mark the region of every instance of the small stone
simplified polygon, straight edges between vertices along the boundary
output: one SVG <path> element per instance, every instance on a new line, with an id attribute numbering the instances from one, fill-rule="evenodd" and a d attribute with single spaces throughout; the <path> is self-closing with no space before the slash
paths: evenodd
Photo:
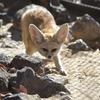
<path id="1" fill-rule="evenodd" d="M 1 48 L 18 48 L 18 42 L 17 42 L 13 40 L 7 40 L 3 42 L 1 46 Z"/>
<path id="2" fill-rule="evenodd" d="M 17 93 L 19 94 L 15 94 L 11 96 L 6 97 L 2 100 L 41 100 L 40 96 L 36 94 L 37 95 L 30 95 L 22 93 Z"/>
<path id="3" fill-rule="evenodd" d="M 2 27 L 3 21 L 4 20 L 0 19 L 0 29 Z"/>
<path id="4" fill-rule="evenodd" d="M 8 86 L 9 80 L 8 82 L 9 78 L 9 74 L 5 71 L 0 68 L 0 92 L 7 92 L 8 90 Z"/>
<path id="5" fill-rule="evenodd" d="M 72 42 L 68 44 L 68 48 L 76 50 L 89 50 L 89 48 L 85 42 L 81 39 L 79 39 L 74 42 Z"/>
<path id="6" fill-rule="evenodd" d="M 0 53 L 0 63 L 7 67 L 9 67 L 10 61 L 11 63 L 10 59 L 6 54 L 2 53 L 1 55 Z"/>
<path id="7" fill-rule="evenodd" d="M 34 71 L 40 75 L 43 75 L 44 73 L 44 64 L 42 60 L 43 59 L 38 58 L 40 57 L 25 55 L 27 54 L 18 54 L 20 55 L 16 55 L 11 62 L 10 67 L 15 67 L 16 69 L 20 69 L 26 66 L 29 67 L 31 67 Z"/>
<path id="8" fill-rule="evenodd" d="M 10 38 L 11 36 L 11 32 L 1 32 L 0 37 L 1 38 L 5 38 L 6 37 Z"/>

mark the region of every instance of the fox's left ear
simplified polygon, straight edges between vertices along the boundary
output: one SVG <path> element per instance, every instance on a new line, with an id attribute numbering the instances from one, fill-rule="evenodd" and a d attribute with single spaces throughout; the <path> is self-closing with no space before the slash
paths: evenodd
<path id="1" fill-rule="evenodd" d="M 65 40 L 67 37 L 68 32 L 69 30 L 67 22 L 66 24 L 63 24 L 58 31 L 54 36 L 53 39 L 54 37 L 54 41 L 58 42 L 56 43 L 61 43 L 62 44 Z"/>
<path id="2" fill-rule="evenodd" d="M 33 42 L 38 43 L 42 43 L 44 41 L 44 37 L 42 32 L 33 24 L 30 24 L 29 26 L 29 30 L 31 38 L 33 41 Z"/>

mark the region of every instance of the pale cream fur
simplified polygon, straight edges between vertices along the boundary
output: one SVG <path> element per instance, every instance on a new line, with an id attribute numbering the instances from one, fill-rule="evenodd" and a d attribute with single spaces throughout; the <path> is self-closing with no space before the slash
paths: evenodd
<path id="1" fill-rule="evenodd" d="M 37 9 L 32 9 L 25 12 L 22 17 L 22 35 L 26 50 L 26 52 L 28 55 L 32 55 L 33 53 L 37 51 L 42 55 L 49 59 L 52 59 L 56 66 L 57 70 L 59 70 L 61 74 L 65 74 L 64 75 L 67 73 L 63 70 L 59 54 L 59 52 L 61 48 L 61 46 L 65 40 L 67 36 L 68 30 L 68 25 L 66 24 L 62 25 L 61 28 L 57 26 L 55 21 L 53 17 L 49 11 L 44 8 L 41 7 Z"/>

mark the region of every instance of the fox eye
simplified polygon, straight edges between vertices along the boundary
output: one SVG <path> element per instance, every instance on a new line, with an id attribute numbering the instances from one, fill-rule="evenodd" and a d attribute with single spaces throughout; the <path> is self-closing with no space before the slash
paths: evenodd
<path id="1" fill-rule="evenodd" d="M 48 52 L 48 50 L 44 48 L 42 48 L 43 51 Z"/>
<path id="2" fill-rule="evenodd" d="M 54 52 L 58 49 L 54 48 L 56 49 L 52 49 L 52 52 Z"/>

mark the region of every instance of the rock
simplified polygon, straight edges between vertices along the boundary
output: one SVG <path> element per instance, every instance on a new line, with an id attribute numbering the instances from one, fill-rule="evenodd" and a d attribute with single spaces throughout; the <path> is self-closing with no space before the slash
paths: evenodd
<path id="1" fill-rule="evenodd" d="M 16 2 L 12 0 L 8 0 L 10 1 L 8 2 L 5 0 L 0 0 L 0 2 L 1 2 L 6 6 L 4 7 L 9 9 L 5 9 L 9 11 L 7 12 L 11 14 L 12 13 L 13 15 L 14 11 L 16 11 L 20 9 L 28 4 L 29 4 L 30 1 L 28 0 L 23 0 L 25 1 L 22 0 L 18 1 L 20 0 L 16 0 Z"/>
<path id="2" fill-rule="evenodd" d="M 7 92 L 8 90 L 9 79 L 9 75 L 5 70 L 1 69 L 1 66 L 0 69 L 0 92 Z"/>
<path id="3" fill-rule="evenodd" d="M 100 7 L 100 0 L 81 0 L 81 2 L 85 4 L 94 6 L 99 7 Z"/>
<path id="4" fill-rule="evenodd" d="M 88 50 L 89 50 L 89 48 L 85 42 L 81 39 L 79 39 L 74 42 L 72 42 L 68 44 L 68 48 L 76 50 L 85 50 L 83 51 Z"/>
<path id="5" fill-rule="evenodd" d="M 34 71 L 40 75 L 44 75 L 44 64 L 42 60 L 42 59 L 39 58 L 35 56 L 31 56 L 24 54 L 18 54 L 20 55 L 16 55 L 11 62 L 10 67 L 15 67 L 16 69 L 20 69 L 26 66 L 31 67 Z"/>
<path id="6" fill-rule="evenodd" d="M 58 100 L 72 100 L 70 95 L 66 94 L 63 92 L 58 92 L 60 93 L 56 94 L 56 97 L 60 99 Z"/>
<path id="7" fill-rule="evenodd" d="M 41 1 L 41 5 L 45 7 L 51 12 L 55 19 L 57 24 L 61 25 L 62 24 L 68 22 L 72 21 L 71 20 L 70 16 L 67 9 L 60 3 L 60 0 L 39 0 Z"/>
<path id="8" fill-rule="evenodd" d="M 0 35 L 0 40 L 2 38 L 11 37 L 11 32 L 1 32 Z"/>
<path id="9" fill-rule="evenodd" d="M 74 40 L 81 39 L 85 42 L 87 43 L 88 42 L 93 40 L 98 39 L 100 38 L 100 24 L 91 17 L 90 15 L 86 14 L 84 16 L 80 17 L 78 17 L 76 22 L 72 25 L 71 29 L 72 33 L 72 35 L 74 38 Z"/>
<path id="10" fill-rule="evenodd" d="M 0 19 L 0 29 L 2 27 L 3 21 L 4 20 Z"/>
<path id="11" fill-rule="evenodd" d="M 17 93 L 19 94 L 15 94 L 11 96 L 6 97 L 2 100 L 40 100 L 42 99 L 38 96 L 40 95 L 30 95 L 22 93 Z"/>
<path id="12" fill-rule="evenodd" d="M 1 46 L 1 48 L 18 48 L 18 42 L 17 42 L 13 40 L 6 40 L 5 42 L 4 40 Z"/>
<path id="13" fill-rule="evenodd" d="M 4 4 L 0 2 L 0 10 L 4 9 Z"/>
<path id="14" fill-rule="evenodd" d="M 63 79 L 61 75 L 57 74 L 53 73 L 55 74 L 48 74 L 45 76 L 53 78 L 57 81 L 55 82 L 57 82 L 61 84 L 65 85 L 69 83 L 68 78 L 68 76 L 63 76 Z"/>
<path id="15" fill-rule="evenodd" d="M 33 94 L 31 95 L 36 94 L 37 94 L 41 97 L 44 98 L 52 96 L 52 95 L 57 93 L 61 91 L 66 92 L 64 93 L 69 93 L 70 95 L 70 92 L 64 87 L 65 86 L 57 82 L 52 78 L 45 76 L 41 77 L 36 74 L 32 68 L 28 67 L 25 67 L 23 68 L 22 69 L 17 71 L 17 75 L 16 75 L 14 79 L 14 77 L 10 78 L 10 82 L 12 87 L 16 88 L 16 90 L 18 89 L 20 85 L 24 86 L 26 89 L 28 94 Z"/>
<path id="16" fill-rule="evenodd" d="M 7 67 L 9 67 L 11 61 L 7 55 L 3 53 L 1 54 L 0 55 L 0 63 Z"/>
<path id="17" fill-rule="evenodd" d="M 24 0 L 20 0 L 12 1 L 14 0 L 9 0 L 9 2 L 8 2 L 5 0 L 0 0 L 0 3 L 4 4 L 4 8 L 2 4 L 0 7 L 0 19 L 1 17 L 4 21 L 4 23 L 8 23 L 13 21 L 13 17 L 14 15 L 17 11 L 18 10 L 27 5 L 28 5 L 30 1 L 28 0 L 26 0 L 22 1 Z"/>

